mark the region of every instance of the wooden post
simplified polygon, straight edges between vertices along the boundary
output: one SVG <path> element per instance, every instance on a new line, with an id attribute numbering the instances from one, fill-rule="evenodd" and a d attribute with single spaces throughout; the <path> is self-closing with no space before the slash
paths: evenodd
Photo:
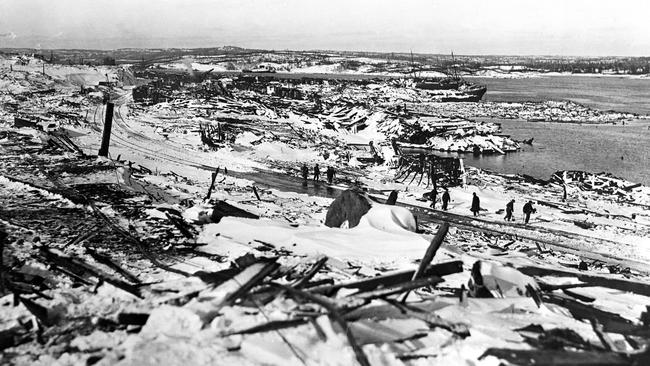
<path id="1" fill-rule="evenodd" d="M 261 201 L 261 199 L 255 186 L 252 186 L 253 191 L 258 201 Z"/>
<path id="2" fill-rule="evenodd" d="M 215 172 L 212 173 L 212 177 L 210 186 L 206 196 L 204 200 L 207 201 L 210 199 L 211 195 L 215 182 L 215 181 L 220 169 L 220 167 L 218 167 Z"/>
<path id="3" fill-rule="evenodd" d="M 106 111 L 104 125 L 101 147 L 98 154 L 100 156 L 108 157 L 108 155 L 110 140 L 112 124 L 114 105 L 112 102 L 108 102 L 106 106 Z"/>

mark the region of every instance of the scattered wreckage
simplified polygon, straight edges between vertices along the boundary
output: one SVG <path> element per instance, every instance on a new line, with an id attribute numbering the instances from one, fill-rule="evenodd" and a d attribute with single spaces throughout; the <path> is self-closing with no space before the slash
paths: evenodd
<path id="1" fill-rule="evenodd" d="M 396 205 L 397 193 L 386 202 L 362 191 L 344 191 L 334 200 L 260 188 L 210 164 L 209 155 L 199 150 L 183 151 L 168 141 L 185 137 L 192 143 L 221 144 L 219 151 L 229 150 L 229 134 L 255 147 L 273 139 L 306 155 L 308 145 L 320 144 L 333 158 L 347 159 L 341 137 L 318 130 L 328 114 L 332 128 L 344 130 L 349 122 L 359 127 L 365 108 L 338 106 L 338 113 L 309 112 L 314 106 L 286 104 L 281 108 L 258 96 L 247 99 L 222 95 L 208 99 L 175 100 L 148 106 L 133 104 L 129 110 L 116 108 L 114 146 L 139 151 L 137 162 L 119 156 L 96 158 L 103 105 L 81 96 L 77 105 L 58 105 L 43 95 L 31 95 L 19 105 L 47 102 L 50 110 L 68 113 L 53 132 L 15 118 L 16 114 L 3 108 L 0 130 L 1 167 L 0 189 L 0 362 L 11 364 L 52 364 L 137 365 L 230 363 L 235 364 L 273 364 L 400 365 L 477 363 L 627 365 L 647 365 L 650 328 L 648 275 L 611 258 L 606 262 L 557 250 L 546 233 L 533 238 L 507 232 L 521 227 L 494 229 L 476 219 L 464 219 Z M 401 158 L 400 171 L 436 177 L 444 170 L 447 180 L 459 179 L 460 161 L 407 153 L 407 144 L 375 144 L 372 158 L 377 162 L 387 148 Z M 629 183 L 611 183 L 613 178 L 559 172 L 564 184 L 582 184 L 595 192 L 636 191 Z M 543 184 L 514 177 L 539 190 L 561 185 L 557 178 Z M 290 115 L 291 124 L 276 118 L 282 114 Z M 228 167 L 237 163 L 232 155 L 226 155 Z"/>

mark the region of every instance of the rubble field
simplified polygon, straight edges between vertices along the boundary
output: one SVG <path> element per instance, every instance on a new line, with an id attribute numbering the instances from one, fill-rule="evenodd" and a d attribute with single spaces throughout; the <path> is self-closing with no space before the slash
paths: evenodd
<path id="1" fill-rule="evenodd" d="M 174 365 L 186 364 L 289 365 L 647 365 L 650 361 L 650 188 L 602 172 L 559 171 L 547 180 L 488 172 L 436 157 L 435 151 L 516 154 L 519 142 L 499 135 L 499 126 L 479 120 L 488 117 L 609 122 L 626 120 L 637 116 L 592 110 L 570 103 L 453 103 L 432 101 L 426 94 L 397 81 L 303 83 L 287 85 L 225 77 L 203 78 L 193 74 L 174 87 L 172 78 L 141 80 L 142 72 L 125 66 L 101 67 L 45 65 L 36 60 L 18 65 L 13 58 L 0 62 L 0 351 L 0 363 L 12 365 Z M 112 120 L 109 154 L 98 156 L 106 119 Z M 529 223 L 523 223 L 522 205 L 530 200 L 536 208 Z M 506 202 L 515 199 L 514 221 L 504 221 Z M 481 198 L 478 217 L 471 214 L 473 192 Z M 446 210 L 441 209 L 443 185 L 451 197 Z M 324 178 L 328 166 L 337 170 L 331 184 Z M 312 180 L 314 163 L 321 165 L 320 181 Z M 309 180 L 301 179 L 301 165 L 308 164 Z"/>

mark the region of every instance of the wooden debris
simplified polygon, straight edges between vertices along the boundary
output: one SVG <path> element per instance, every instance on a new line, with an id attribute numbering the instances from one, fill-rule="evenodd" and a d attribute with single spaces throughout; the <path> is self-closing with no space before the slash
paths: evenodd
<path id="1" fill-rule="evenodd" d="M 547 276 L 570 277 L 576 277 L 581 281 L 596 286 L 601 286 L 628 292 L 632 292 L 641 295 L 650 296 L 650 284 L 641 282 L 622 279 L 611 278 L 603 276 L 586 274 L 556 269 L 552 269 L 534 266 L 525 266 L 517 268 L 523 273 L 532 276 Z"/>
<path id="2" fill-rule="evenodd" d="M 330 296 L 335 293 L 340 289 L 344 288 L 351 289 L 356 289 L 360 292 L 371 291 L 377 288 L 391 286 L 411 280 L 416 271 L 412 270 L 410 271 L 401 271 L 353 282 L 330 285 L 326 285 L 309 288 L 309 292 L 313 293 L 324 294 Z M 452 261 L 428 266 L 421 276 L 426 277 L 436 276 L 440 277 L 451 274 L 462 272 L 463 268 L 463 261 Z"/>
<path id="3" fill-rule="evenodd" d="M 140 283 L 139 279 L 134 275 L 130 272 L 123 268 L 108 256 L 101 254 L 90 248 L 86 248 L 86 252 L 98 262 L 104 264 L 123 276 L 128 280 L 136 284 Z"/>
<path id="4" fill-rule="evenodd" d="M 117 323 L 124 325 L 145 325 L 150 315 L 146 313 L 130 313 L 120 312 L 117 317 Z"/>
<path id="5" fill-rule="evenodd" d="M 221 336 L 228 336 L 238 334 L 252 334 L 264 332 L 275 331 L 281 329 L 290 328 L 308 323 L 310 321 L 306 319 L 296 319 L 284 320 L 272 321 L 241 330 L 227 332 Z"/>
<path id="6" fill-rule="evenodd" d="M 617 354 L 592 351 L 576 351 L 554 350 L 525 350 L 494 348 L 490 348 L 483 353 L 479 358 L 480 361 L 488 356 L 493 356 L 507 361 L 512 364 L 523 365 L 550 366 L 617 366 L 632 365 L 631 360 Z"/>
<path id="7" fill-rule="evenodd" d="M 130 293 L 138 297 L 142 298 L 142 296 L 139 289 L 135 286 L 118 279 L 113 276 L 102 271 L 76 258 L 59 255 L 46 248 L 42 248 L 41 253 L 44 260 L 54 263 L 57 267 L 65 268 L 73 272 L 80 273 L 86 273 L 97 278 L 99 280 L 109 283 L 114 286 Z"/>
<path id="8" fill-rule="evenodd" d="M 224 201 L 219 200 L 215 204 L 211 216 L 211 220 L 216 223 L 220 222 L 223 217 L 239 217 L 253 219 L 259 219 L 259 216 L 234 206 Z"/>
<path id="9" fill-rule="evenodd" d="M 209 187 L 208 191 L 205 198 L 204 197 L 204 201 L 208 201 L 210 199 L 212 191 L 214 187 L 215 181 L 220 169 L 219 166 L 216 171 L 211 174 L 211 183 Z"/>
<path id="10" fill-rule="evenodd" d="M 30 331 L 23 326 L 16 326 L 6 329 L 0 331 L 0 352 L 8 348 L 15 347 L 28 342 L 32 340 L 32 336 Z"/>
<path id="11" fill-rule="evenodd" d="M 292 285 L 292 287 L 299 289 L 304 287 L 321 269 L 325 265 L 328 260 L 327 256 L 316 261 L 310 269 L 299 279 L 295 281 Z"/>
<path id="12" fill-rule="evenodd" d="M 607 351 L 616 351 L 617 347 L 616 346 L 611 339 L 603 330 L 603 326 L 595 319 L 591 319 L 591 324 L 594 331 Z"/>
<path id="13" fill-rule="evenodd" d="M 328 311 L 330 317 L 343 329 L 350 344 L 354 351 L 358 362 L 363 366 L 370 366 L 370 363 L 362 348 L 359 346 L 345 320 L 338 311 L 333 304 L 317 295 L 285 285 L 274 283 L 274 285 L 286 291 L 291 295 L 305 299 L 320 305 Z"/>
<path id="14" fill-rule="evenodd" d="M 420 278 L 426 269 L 433 259 L 437 251 L 442 244 L 447 233 L 450 225 L 446 222 L 439 226 L 439 228 L 436 234 L 432 240 L 423 257 L 417 270 L 414 274 L 411 280 L 414 281 Z M 402 302 L 405 302 L 410 292 L 406 292 L 402 299 Z"/>
<path id="15" fill-rule="evenodd" d="M 166 216 L 173 225 L 180 231 L 182 235 L 189 239 L 193 239 L 194 237 L 193 228 L 183 220 L 182 216 L 178 216 L 170 214 L 169 212 L 165 212 Z"/>
<path id="16" fill-rule="evenodd" d="M 563 293 L 581 301 L 586 302 L 594 302 L 595 298 L 583 295 L 570 290 L 565 288 L 566 289 L 562 289 Z"/>
<path id="17" fill-rule="evenodd" d="M 620 316 L 620 315 L 598 309 L 592 306 L 584 304 L 564 295 L 547 293 L 541 296 L 546 303 L 552 303 L 563 307 L 569 310 L 573 317 L 579 320 L 584 320 L 589 321 L 595 319 L 602 324 L 604 332 L 618 333 L 624 335 L 634 335 L 650 337 L 650 329 L 635 325 L 633 322 Z"/>

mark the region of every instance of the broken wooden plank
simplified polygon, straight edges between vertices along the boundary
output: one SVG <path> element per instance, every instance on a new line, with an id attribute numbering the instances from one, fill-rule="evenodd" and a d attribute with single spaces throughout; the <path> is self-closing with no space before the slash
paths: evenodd
<path id="1" fill-rule="evenodd" d="M 28 311 L 38 319 L 40 323 L 46 326 L 50 326 L 54 324 L 52 317 L 50 316 L 47 308 L 39 304 L 34 301 L 24 297 L 18 296 L 19 300 L 25 307 Z"/>
<path id="2" fill-rule="evenodd" d="M 256 185 L 255 187 L 253 184 L 252 189 L 258 201 L 261 201 L 261 198 L 257 190 Z"/>
<path id="3" fill-rule="evenodd" d="M 437 233 L 432 240 L 423 257 L 417 270 L 414 274 L 411 280 L 414 281 L 420 278 L 433 259 L 438 250 L 445 238 L 449 228 L 449 224 L 445 221 L 438 229 Z M 410 292 L 406 292 L 402 298 L 402 302 L 405 302 Z"/>
<path id="4" fill-rule="evenodd" d="M 362 348 L 357 343 L 347 323 L 333 304 L 317 295 L 301 290 L 292 288 L 292 287 L 280 284 L 274 283 L 272 284 L 278 287 L 293 295 L 315 303 L 321 306 L 327 310 L 330 316 L 344 331 L 348 340 L 348 341 L 354 352 L 358 362 L 363 366 L 370 366 L 370 363 Z"/>
<path id="5" fill-rule="evenodd" d="M 86 203 L 93 210 L 94 214 L 110 226 L 113 230 L 124 238 L 129 242 L 135 245 L 140 252 L 156 266 L 167 271 L 179 274 L 184 276 L 189 277 L 189 273 L 171 267 L 161 262 L 147 250 L 145 246 L 140 240 L 130 233 L 122 228 L 110 218 L 103 213 L 94 203 L 92 200 L 85 199 Z"/>
<path id="6" fill-rule="evenodd" d="M 249 265 L 231 278 L 217 286 L 210 286 L 197 292 L 189 292 L 176 298 L 180 299 L 189 297 L 194 298 L 185 306 L 200 315 L 204 322 L 209 322 L 217 316 L 222 307 L 232 305 L 239 299 L 248 294 L 253 287 L 260 284 L 263 279 L 280 267 L 277 258 L 261 258 Z"/>
<path id="7" fill-rule="evenodd" d="M 580 294 L 576 292 L 569 289 L 562 289 L 563 293 L 579 300 L 585 302 L 594 302 L 595 298 Z"/>
<path id="8" fill-rule="evenodd" d="M 530 276 L 545 276 L 568 277 L 577 277 L 580 281 L 598 286 L 606 287 L 623 291 L 630 292 L 650 297 L 650 283 L 645 283 L 638 281 L 634 281 L 623 279 L 607 278 L 609 277 L 581 273 L 577 272 L 532 266 L 517 267 L 521 272 Z"/>
<path id="9" fill-rule="evenodd" d="M 330 295 L 343 288 L 356 289 L 361 292 L 373 290 L 381 286 L 385 287 L 394 285 L 408 281 L 413 277 L 415 270 L 401 271 L 379 276 L 352 282 L 329 285 L 318 286 L 310 288 L 308 292 Z M 451 274 L 462 272 L 463 268 L 463 261 L 452 261 L 429 266 L 422 275 L 427 277 L 434 276 L 440 277 Z"/>
<path id="10" fill-rule="evenodd" d="M 596 284 L 588 283 L 563 284 L 556 285 L 547 283 L 537 278 L 536 280 L 539 286 L 542 291 L 549 291 L 562 290 L 576 288 L 589 287 L 593 287 L 597 286 Z"/>
<path id="11" fill-rule="evenodd" d="M 117 317 L 117 323 L 125 325 L 145 325 L 150 315 L 146 313 L 132 313 L 120 312 Z"/>
<path id="12" fill-rule="evenodd" d="M 230 294 L 225 298 L 225 302 L 231 304 L 244 295 L 249 292 L 251 288 L 258 284 L 267 276 L 279 268 L 280 264 L 276 262 L 276 258 L 266 258 L 258 260 L 258 264 L 263 264 L 263 267 L 258 271 L 251 276 L 245 281 L 238 281 L 240 285 L 238 289 Z M 248 269 L 253 266 L 251 266 L 242 271 L 240 275 L 244 275 Z"/>
<path id="13" fill-rule="evenodd" d="M 312 265 L 312 267 L 299 279 L 292 284 L 292 287 L 300 289 L 304 287 L 318 272 L 325 265 L 328 260 L 328 257 L 322 257 Z"/>
<path id="14" fill-rule="evenodd" d="M 431 277 L 426 277 L 415 280 L 411 280 L 395 285 L 389 287 L 385 287 L 371 291 L 355 293 L 349 296 L 351 298 L 361 299 L 367 301 L 377 298 L 403 293 L 423 287 L 435 285 L 444 281 L 443 279 L 437 276 L 429 276 Z"/>
<path id="15" fill-rule="evenodd" d="M 617 351 L 617 347 L 608 335 L 604 332 L 603 327 L 596 319 L 591 319 L 591 324 L 594 331 L 597 335 L 602 344 L 607 351 Z"/>
<path id="16" fill-rule="evenodd" d="M 15 347 L 28 342 L 32 339 L 30 332 L 21 326 L 15 326 L 8 329 L 0 330 L 0 351 L 4 351 L 5 349 Z"/>
<path id="17" fill-rule="evenodd" d="M 525 350 L 515 349 L 489 348 L 479 358 L 480 361 L 488 356 L 493 356 L 507 361 L 512 364 L 523 365 L 550 366 L 623 366 L 632 365 L 632 361 L 626 357 L 613 353 L 590 351 L 541 350 Z"/>
<path id="18" fill-rule="evenodd" d="M 137 297 L 142 298 L 142 296 L 138 287 L 123 281 L 92 266 L 76 258 L 59 255 L 46 248 L 42 248 L 41 251 L 43 258 L 54 263 L 60 267 L 83 271 L 93 276 L 114 286 L 132 294 Z"/>
<path id="19" fill-rule="evenodd" d="M 634 335 L 650 337 L 650 328 L 646 328 L 641 326 L 636 325 L 631 321 L 622 317 L 617 314 L 598 309 L 590 305 L 584 304 L 565 295 L 550 293 L 542 294 L 542 298 L 545 303 L 552 303 L 566 308 L 575 319 L 589 321 L 593 319 L 598 320 L 603 326 L 604 332 L 618 333 L 624 335 Z"/>
<path id="20" fill-rule="evenodd" d="M 257 325 L 244 329 L 240 330 L 232 331 L 222 334 L 222 336 L 227 336 L 239 334 L 251 334 L 267 332 L 281 330 L 279 329 L 291 328 L 308 323 L 310 321 L 306 318 L 301 319 L 297 319 L 281 320 L 271 321 L 263 324 Z"/>
<path id="21" fill-rule="evenodd" d="M 233 267 L 223 270 L 214 272 L 198 271 L 193 274 L 195 276 L 200 278 L 204 282 L 211 284 L 215 286 L 219 285 L 225 282 L 241 272 L 241 268 Z"/>
<path id="22" fill-rule="evenodd" d="M 215 204 L 211 216 L 211 220 L 218 224 L 223 217 L 238 217 L 254 219 L 259 219 L 259 216 L 251 213 L 235 206 L 229 204 L 224 201 L 219 200 Z"/>
<path id="23" fill-rule="evenodd" d="M 182 217 L 177 217 L 167 212 L 165 212 L 165 214 L 169 221 L 180 231 L 182 235 L 189 239 L 193 239 L 194 238 L 194 234 L 192 231 L 192 227 L 184 221 Z"/>
<path id="24" fill-rule="evenodd" d="M 109 267 L 123 276 L 128 280 L 136 284 L 140 283 L 139 279 L 134 275 L 130 272 L 123 268 L 108 256 L 101 254 L 97 252 L 91 248 L 87 248 L 86 251 L 92 258 L 98 262 L 103 264 Z"/>

